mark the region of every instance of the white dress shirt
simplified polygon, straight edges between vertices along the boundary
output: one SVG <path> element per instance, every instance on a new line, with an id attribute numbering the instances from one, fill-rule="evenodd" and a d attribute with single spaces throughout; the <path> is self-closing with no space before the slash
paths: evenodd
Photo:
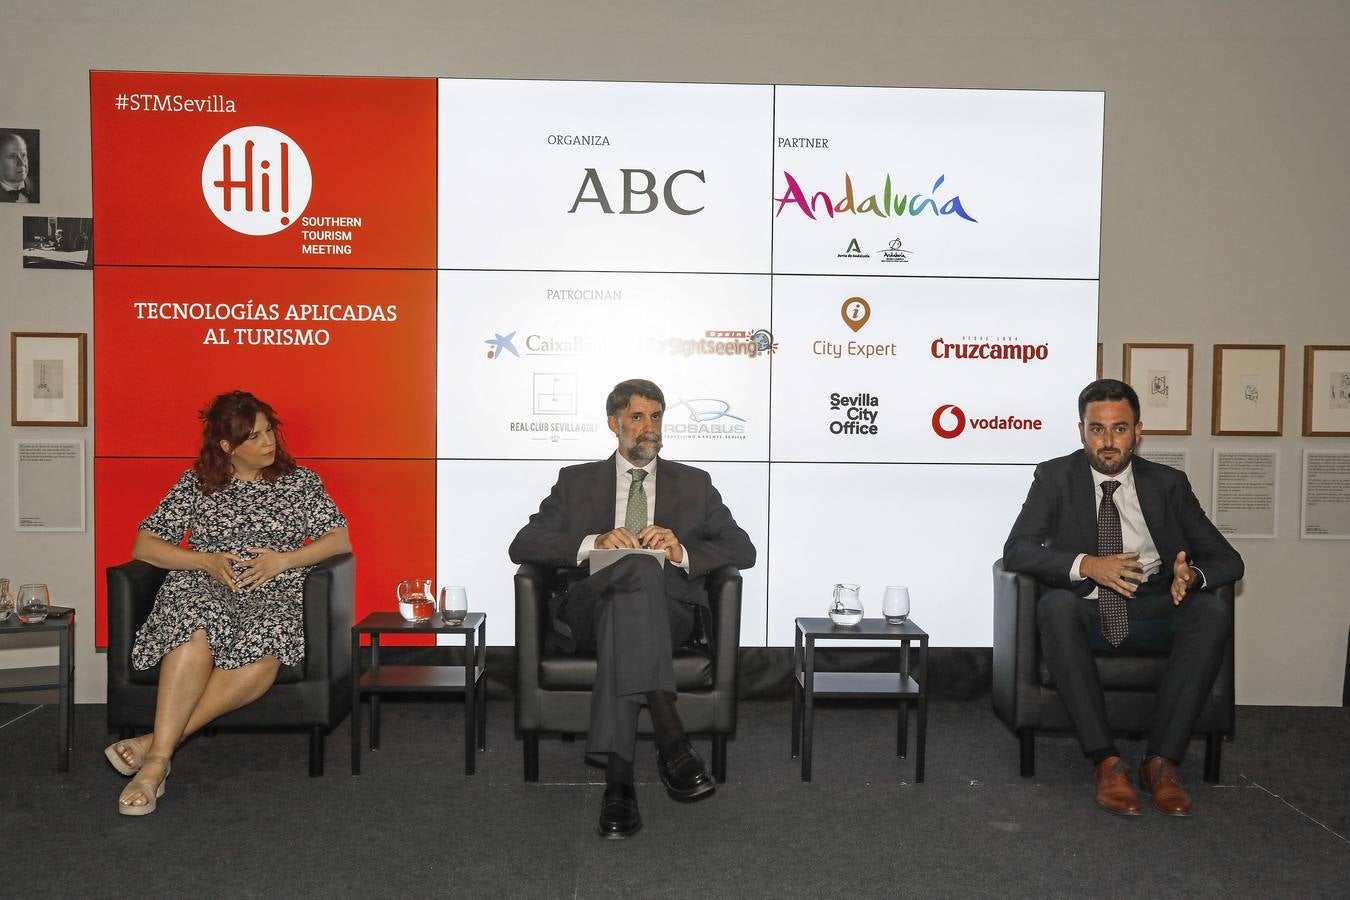
<path id="1" fill-rule="evenodd" d="M 1124 552 L 1135 551 L 1139 553 L 1138 561 L 1143 567 L 1141 583 L 1160 570 L 1162 561 L 1149 532 L 1139 502 L 1131 464 L 1115 476 L 1106 476 L 1094 469 L 1090 469 L 1094 486 L 1095 508 L 1099 509 L 1104 492 L 1101 486 L 1106 481 L 1116 481 L 1120 485 L 1114 492 L 1112 497 L 1120 517 L 1122 532 L 1122 546 Z M 1069 574 L 1071 581 L 1078 581 L 1083 578 L 1080 567 L 1083 559 L 1087 554 L 1079 554 L 1072 566 Z M 1095 586 L 1086 597 L 1096 600 L 1098 592 Z"/>
<path id="2" fill-rule="evenodd" d="M 638 466 L 625 459 L 621 453 L 615 453 L 616 500 L 614 515 L 615 528 L 623 527 L 626 523 L 628 496 L 633 478 L 629 471 L 636 468 L 645 471 L 647 475 L 640 485 L 646 497 L 647 518 L 646 526 L 653 525 L 656 505 L 657 477 L 657 465 L 659 458 L 654 458 L 646 465 Z M 584 538 L 579 548 L 577 564 L 580 565 L 587 561 L 599 535 L 595 534 Z M 684 551 L 681 562 L 674 564 L 689 572 L 689 553 Z"/>

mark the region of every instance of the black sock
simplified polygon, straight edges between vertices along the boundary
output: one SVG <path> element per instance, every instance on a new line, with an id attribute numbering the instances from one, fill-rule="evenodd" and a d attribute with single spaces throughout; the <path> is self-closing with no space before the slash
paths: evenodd
<path id="1" fill-rule="evenodd" d="M 608 763 L 606 767 L 606 785 L 626 784 L 632 785 L 634 777 L 633 762 L 625 759 L 615 753 L 610 753 Z"/>
<path id="2" fill-rule="evenodd" d="M 653 723 L 656 742 L 663 756 L 668 760 L 674 756 L 678 744 L 687 738 L 674 704 L 674 695 L 664 691 L 652 691 L 645 695 Z"/>
<path id="3" fill-rule="evenodd" d="M 1094 767 L 1098 766 L 1107 759 L 1113 756 L 1120 756 L 1118 749 L 1113 745 L 1106 748 L 1092 752 L 1088 754 Z"/>

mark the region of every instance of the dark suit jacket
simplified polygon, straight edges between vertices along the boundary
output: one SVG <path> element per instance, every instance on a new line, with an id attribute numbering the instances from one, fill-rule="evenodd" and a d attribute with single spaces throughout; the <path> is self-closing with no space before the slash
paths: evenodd
<path id="1" fill-rule="evenodd" d="M 1097 555 L 1097 501 L 1086 453 L 1081 449 L 1072 454 L 1038 464 L 1027 498 L 1004 546 L 1004 569 L 1032 575 L 1045 584 L 1085 595 L 1095 586 L 1088 578 L 1072 583 L 1068 574 L 1078 554 Z M 1179 551 L 1186 550 L 1190 564 L 1205 573 L 1205 591 L 1240 580 L 1245 569 L 1241 557 L 1207 518 L 1182 471 L 1137 457 L 1132 460 L 1135 486 L 1147 529 L 1161 557 L 1162 568 L 1139 589 L 1140 593 L 1168 591 L 1173 579 L 1173 563 Z"/>
<path id="2" fill-rule="evenodd" d="M 708 607 L 704 583 L 707 572 L 728 564 L 744 570 L 753 566 L 757 553 L 746 532 L 738 526 L 705 471 L 661 458 L 657 465 L 655 524 L 670 529 L 682 544 L 689 561 L 689 573 L 668 561 L 664 568 L 667 595 L 677 600 Z M 586 535 L 605 533 L 615 528 L 616 488 L 614 455 L 605 460 L 563 467 L 551 492 L 511 543 L 509 553 L 513 563 L 531 562 L 559 568 L 576 568 L 577 551 Z"/>

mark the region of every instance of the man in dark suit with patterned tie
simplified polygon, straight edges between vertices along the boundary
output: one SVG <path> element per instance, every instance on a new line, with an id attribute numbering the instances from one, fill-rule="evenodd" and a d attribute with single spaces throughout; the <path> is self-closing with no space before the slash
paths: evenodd
<path id="1" fill-rule="evenodd" d="M 1212 591 L 1243 577 L 1243 560 L 1203 513 L 1183 472 L 1133 455 L 1142 433 L 1138 395 L 1127 383 L 1105 378 L 1088 385 L 1078 397 L 1082 451 L 1038 464 L 1028 496 L 1004 546 L 1004 567 L 1036 577 L 1045 586 L 1036 610 L 1042 653 L 1075 726 L 1082 751 L 1095 765 L 1096 802 L 1113 813 L 1136 816 L 1143 808 L 1111 736 L 1093 653 L 1147 649 L 1170 654 L 1139 779 L 1157 809 L 1171 815 L 1190 816 L 1193 803 L 1176 775 L 1197 718 L 1219 670 L 1229 632 L 1229 618 Z"/>
<path id="2" fill-rule="evenodd" d="M 658 772 L 671 798 L 687 802 L 704 799 L 714 792 L 716 784 L 686 737 L 677 711 L 672 650 L 691 638 L 708 603 L 704 582 L 707 573 L 728 563 L 742 570 L 754 565 L 756 552 L 747 534 L 736 523 L 705 471 L 659 458 L 665 401 L 660 388 L 649 380 L 635 379 L 617 384 L 606 400 L 607 425 L 617 438 L 617 453 L 606 460 L 562 468 L 551 492 L 510 545 L 511 561 L 556 567 L 585 566 L 594 550 L 647 548 L 664 552 L 664 561 L 651 555 L 631 554 L 573 584 L 567 593 L 549 602 L 555 640 L 564 650 L 594 652 L 598 662 L 586 749 L 588 759 L 606 765 L 606 784 L 597 831 L 605 838 L 626 838 L 642 827 L 632 780 L 638 711 L 643 704 L 649 707 L 658 748 Z"/>

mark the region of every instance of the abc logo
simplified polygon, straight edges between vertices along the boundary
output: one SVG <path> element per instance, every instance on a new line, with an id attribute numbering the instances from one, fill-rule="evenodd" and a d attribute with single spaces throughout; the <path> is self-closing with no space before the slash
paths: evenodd
<path id="1" fill-rule="evenodd" d="M 932 427 L 939 436 L 945 439 L 953 439 L 962 433 L 966 426 L 966 417 L 961 408 L 952 404 L 944 404 L 936 409 L 932 418 Z M 947 411 L 951 412 L 954 422 L 950 428 L 943 424 L 944 415 Z"/>
<path id="2" fill-rule="evenodd" d="M 202 169 L 202 191 L 207 204 L 217 219 L 234 231 L 249 235 L 267 235 L 283 230 L 302 214 L 311 195 L 312 181 L 310 165 L 303 151 L 288 135 L 266 126 L 250 125 L 233 130 L 220 138 L 207 154 Z"/>

